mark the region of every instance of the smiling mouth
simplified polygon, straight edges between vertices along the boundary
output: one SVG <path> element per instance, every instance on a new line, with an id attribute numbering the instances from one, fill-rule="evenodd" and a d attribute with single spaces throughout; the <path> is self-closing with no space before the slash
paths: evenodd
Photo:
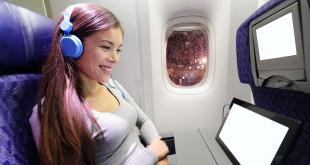
<path id="1" fill-rule="evenodd" d="M 101 69 L 106 71 L 111 72 L 112 70 L 113 69 L 102 66 L 99 66 Z"/>

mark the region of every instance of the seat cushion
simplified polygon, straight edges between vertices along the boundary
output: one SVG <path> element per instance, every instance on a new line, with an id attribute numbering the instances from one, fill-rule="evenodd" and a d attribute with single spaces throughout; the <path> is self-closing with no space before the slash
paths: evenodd
<path id="1" fill-rule="evenodd" d="M 0 157 L 0 164 L 38 164 L 39 160 L 38 158 L 38 154 L 33 138 L 29 121 L 32 112 L 32 108 L 35 106 L 37 98 L 37 94 L 40 81 L 42 75 L 27 74 L 29 75 L 20 75 L 0 76 L 0 148 L 1 152 Z"/>
<path id="2" fill-rule="evenodd" d="M 295 165 L 309 164 L 310 160 L 310 142 L 309 144 L 310 136 L 310 120 L 309 122 L 310 116 L 310 95 L 305 93 L 287 90 L 283 90 L 272 88 L 268 88 L 256 87 L 255 85 L 251 85 L 252 90 L 254 99 L 257 106 L 288 116 L 301 121 L 302 127 L 300 134 L 294 145 L 289 152 L 289 155 L 285 159 L 283 165 L 288 165 L 297 164 Z"/>

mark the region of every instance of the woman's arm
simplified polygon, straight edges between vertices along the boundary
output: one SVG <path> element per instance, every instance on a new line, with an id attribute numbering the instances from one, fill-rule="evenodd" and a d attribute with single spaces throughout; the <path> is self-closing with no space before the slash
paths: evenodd
<path id="1" fill-rule="evenodd" d="M 161 160 L 156 163 L 156 165 L 169 165 L 169 163 L 168 158 L 165 158 Z"/>
<path id="2" fill-rule="evenodd" d="M 32 113 L 32 114 L 29 120 L 31 127 L 33 136 L 36 146 L 39 152 L 39 147 L 40 131 L 41 127 L 38 116 L 37 105 L 33 108 Z"/>

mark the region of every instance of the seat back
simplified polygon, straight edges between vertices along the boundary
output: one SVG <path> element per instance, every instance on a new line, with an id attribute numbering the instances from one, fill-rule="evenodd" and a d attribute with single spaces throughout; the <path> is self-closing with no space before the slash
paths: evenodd
<path id="1" fill-rule="evenodd" d="M 309 141 L 310 137 L 310 95 L 302 92 L 285 90 L 281 89 L 263 87 L 259 87 L 255 86 L 251 68 L 250 54 L 249 39 L 249 25 L 252 20 L 258 17 L 267 11 L 280 4 L 283 0 L 269 0 L 266 4 L 261 7 L 256 11 L 246 20 L 242 24 L 237 31 L 236 43 L 237 55 L 237 61 L 238 71 L 240 82 L 250 85 L 253 95 L 255 104 L 260 107 L 294 118 L 302 122 L 302 129 L 300 134 L 295 144 L 290 151 L 284 160 L 283 164 L 291 165 L 293 164 L 300 165 L 305 164 L 309 164 L 310 160 L 310 145 Z"/>
<path id="2" fill-rule="evenodd" d="M 46 17 L 34 12 L 19 6 L 10 3 L 4 0 L 0 0 L 0 51 L 0 75 L 16 74 L 25 73 L 40 73 L 42 65 L 47 56 L 49 52 L 53 33 L 56 22 Z"/>
<path id="3" fill-rule="evenodd" d="M 42 75 L 40 75 L 42 66 L 44 61 L 47 57 L 51 44 L 53 31 L 56 24 L 53 20 L 21 7 L 12 4 L 3 0 L 0 0 L 0 76 L 0 164 L 39 164 L 39 158 L 35 143 L 33 138 L 29 121 L 32 112 L 32 108 L 36 105 L 38 89 Z"/>
<path id="4" fill-rule="evenodd" d="M 33 74 L 19 74 L 15 75 L 1 76 L 0 79 L 0 145 L 1 147 L 0 164 L 38 164 L 38 153 L 35 145 L 30 126 L 29 121 L 32 111 L 32 109 L 36 103 L 36 99 L 38 90 L 38 86 L 40 81 L 41 76 Z"/>

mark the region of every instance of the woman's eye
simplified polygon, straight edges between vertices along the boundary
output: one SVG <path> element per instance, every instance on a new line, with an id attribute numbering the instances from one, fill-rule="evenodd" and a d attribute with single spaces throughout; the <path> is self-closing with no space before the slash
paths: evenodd
<path id="1" fill-rule="evenodd" d="M 123 50 L 118 49 L 117 52 L 119 52 L 119 53 Z"/>
<path id="2" fill-rule="evenodd" d="M 111 48 L 108 46 L 100 46 L 104 49 L 109 50 Z"/>

